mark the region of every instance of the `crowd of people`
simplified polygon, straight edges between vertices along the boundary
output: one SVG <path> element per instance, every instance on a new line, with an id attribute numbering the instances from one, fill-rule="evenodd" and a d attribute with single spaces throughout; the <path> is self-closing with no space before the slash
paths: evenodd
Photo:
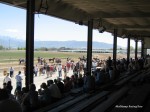
<path id="1" fill-rule="evenodd" d="M 83 85 L 83 80 L 81 77 L 77 79 L 74 79 L 76 78 L 72 76 L 71 78 L 67 77 L 62 82 L 62 79 L 60 78 L 53 80 L 47 80 L 47 82 L 43 82 L 40 86 L 40 90 L 39 88 L 36 92 L 36 85 L 34 84 L 30 84 L 29 90 L 26 89 L 26 87 L 22 87 L 20 83 L 16 82 L 17 86 L 16 87 L 15 93 L 13 95 L 12 92 L 13 86 L 11 85 L 11 81 L 8 81 L 8 82 L 4 84 L 2 89 L 0 89 L 0 98 L 1 96 L 0 101 L 0 112 L 1 110 L 1 109 L 5 109 L 3 108 L 1 108 L 1 106 L 5 104 L 6 103 L 5 100 L 9 101 L 7 102 L 12 102 L 16 103 L 12 106 L 14 107 L 6 108 L 5 110 L 10 111 L 14 108 L 17 109 L 14 111 L 18 112 L 22 112 L 21 111 L 25 112 L 29 112 L 34 110 L 40 107 L 42 107 L 55 102 L 64 97 L 64 93 L 68 92 L 73 88 L 82 87 Z M 4 95 L 1 95 L 2 94 Z M 21 108 L 18 108 L 19 107 Z"/>
<path id="2" fill-rule="evenodd" d="M 11 80 L 10 76 L 12 76 L 13 76 L 13 72 L 11 75 L 10 74 L 6 74 L 6 75 L 3 82 L 3 88 L 0 89 L 0 107 L 0 112 L 2 111 L 1 109 L 10 110 L 12 111 L 14 108 L 14 111 L 19 112 L 23 111 L 24 112 L 29 112 L 49 104 L 51 104 L 58 101 L 59 100 L 64 97 L 64 94 L 71 91 L 71 89 L 79 88 L 83 88 L 83 92 L 86 93 L 91 92 L 89 91 L 94 91 L 96 87 L 98 87 L 103 84 L 107 83 L 118 78 L 122 72 L 128 72 L 132 73 L 136 71 L 150 66 L 149 60 L 146 60 L 149 58 L 130 59 L 130 60 L 129 64 L 125 58 L 121 59 L 117 59 L 115 62 L 110 56 L 107 60 L 93 59 L 92 62 L 92 72 L 90 76 L 88 72 L 87 73 L 86 64 L 86 60 L 81 60 L 77 62 L 70 62 L 68 59 L 65 65 L 60 64 L 56 65 L 50 65 L 46 64 L 42 67 L 42 73 L 44 69 L 47 76 L 47 77 L 51 77 L 52 76 L 54 72 L 58 72 L 58 78 L 53 80 L 51 79 L 46 82 L 44 82 L 40 85 L 40 89 L 36 91 L 36 85 L 31 83 L 28 91 L 25 87 L 22 87 L 22 79 L 20 76 L 21 72 L 20 70 L 16 76 L 15 75 L 16 83 L 16 87 L 14 95 L 11 92 L 13 87 L 11 84 Z M 40 71 L 41 73 L 40 67 L 39 69 L 37 65 L 34 68 L 34 75 L 36 76 L 40 75 Z M 70 78 L 67 74 L 69 70 L 73 70 L 73 73 Z M 8 108 L 7 109 L 6 105 L 8 106 L 9 102 L 10 103 L 14 104 Z M 62 72 L 64 72 L 64 77 L 62 77 Z M 2 106 L 6 108 L 1 108 Z"/>

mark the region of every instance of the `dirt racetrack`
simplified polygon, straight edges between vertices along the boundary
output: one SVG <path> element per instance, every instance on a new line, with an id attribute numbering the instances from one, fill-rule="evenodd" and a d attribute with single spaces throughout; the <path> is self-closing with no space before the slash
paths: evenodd
<path id="1" fill-rule="evenodd" d="M 18 61 L 14 62 L 10 61 L 11 62 L 1 63 L 0 64 L 0 76 L 3 76 L 3 72 L 4 70 L 9 71 L 9 68 L 12 67 L 13 67 L 15 71 L 20 71 L 18 70 L 23 71 L 24 70 L 25 64 L 23 63 L 19 65 L 19 62 Z M 110 56 L 113 57 L 111 53 L 100 53 L 98 54 L 93 54 L 92 56 L 94 59 L 94 57 L 104 60 L 102 59 L 106 59 Z M 126 58 L 126 54 L 117 54 L 117 59 Z M 36 62 L 38 61 L 35 59 L 34 64 L 34 65 L 38 65 L 38 67 L 42 66 Z M 66 63 L 66 59 L 60 59 L 62 60 L 62 64 L 65 64 Z M 48 64 L 52 64 L 52 62 L 49 62 L 47 58 L 46 61 Z M 77 58 L 72 60 L 74 60 L 76 62 L 80 60 Z M 134 58 L 134 54 L 131 54 L 131 57 Z"/>

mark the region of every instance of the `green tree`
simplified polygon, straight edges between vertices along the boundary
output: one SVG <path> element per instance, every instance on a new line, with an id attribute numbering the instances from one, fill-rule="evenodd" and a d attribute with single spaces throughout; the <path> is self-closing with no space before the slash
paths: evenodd
<path id="1" fill-rule="evenodd" d="M 37 50 L 46 51 L 48 51 L 48 48 L 44 47 L 40 47 L 42 48 L 37 48 Z"/>
<path id="2" fill-rule="evenodd" d="M 4 48 L 1 44 L 0 46 L 0 50 L 3 50 Z"/>

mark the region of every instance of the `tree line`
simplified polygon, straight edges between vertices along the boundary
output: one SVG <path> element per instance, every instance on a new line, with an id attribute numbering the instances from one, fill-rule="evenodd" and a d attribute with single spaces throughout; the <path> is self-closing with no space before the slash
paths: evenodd
<path id="1" fill-rule="evenodd" d="M 74 50 L 77 49 L 77 48 L 60 47 L 60 48 L 55 48 L 55 47 L 52 47 L 52 48 L 47 48 L 47 47 L 40 47 L 40 48 L 35 48 L 35 51 L 60 51 L 60 50 Z M 26 48 L 25 47 L 18 47 L 18 48 L 4 47 L 4 46 L 0 45 L 0 50 L 26 50 Z M 134 51 L 135 49 L 133 46 L 130 46 L 130 51 Z M 123 50 L 124 48 L 118 48 L 118 50 Z M 138 50 L 141 50 L 141 47 L 138 47 Z M 114 50 L 111 48 L 109 50 Z M 78 48 L 79 49 L 79 48 Z"/>

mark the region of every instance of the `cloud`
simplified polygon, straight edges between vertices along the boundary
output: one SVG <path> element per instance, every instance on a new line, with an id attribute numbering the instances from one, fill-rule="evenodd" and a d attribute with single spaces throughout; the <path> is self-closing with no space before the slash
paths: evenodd
<path id="1" fill-rule="evenodd" d="M 7 28 L 3 30 L 3 33 L 1 29 L 0 31 L 0 34 L 3 34 L 5 36 L 9 36 L 14 38 L 23 39 L 24 40 L 26 36 L 26 32 L 25 34 L 24 30 L 21 30 L 13 28 Z"/>
<path id="2" fill-rule="evenodd" d="M 7 29 L 4 31 L 11 33 L 17 33 L 20 32 L 16 29 Z"/>

